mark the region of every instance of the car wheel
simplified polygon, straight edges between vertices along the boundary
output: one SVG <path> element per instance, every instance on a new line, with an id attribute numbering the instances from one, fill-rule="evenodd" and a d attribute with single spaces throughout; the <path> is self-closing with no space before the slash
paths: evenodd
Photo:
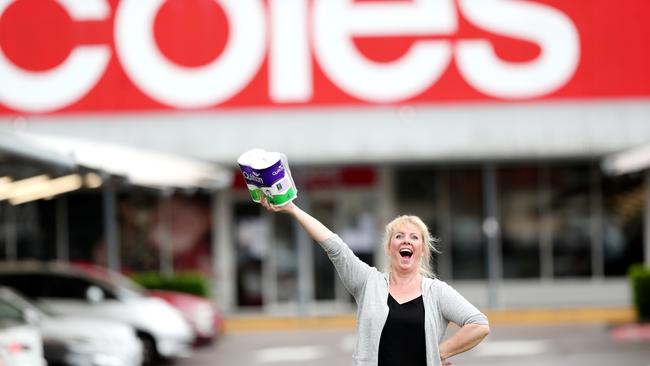
<path id="1" fill-rule="evenodd" d="M 137 335 L 140 340 L 142 344 L 142 351 L 143 355 L 142 360 L 142 365 L 147 366 L 151 366 L 157 364 L 159 357 L 157 350 L 155 341 L 151 335 L 142 332 L 138 332 Z"/>

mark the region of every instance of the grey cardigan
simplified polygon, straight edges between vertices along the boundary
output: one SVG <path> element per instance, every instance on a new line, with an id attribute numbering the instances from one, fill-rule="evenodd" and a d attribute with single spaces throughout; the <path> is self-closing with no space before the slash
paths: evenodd
<path id="1" fill-rule="evenodd" d="M 326 252 L 336 269 L 345 287 L 354 297 L 357 303 L 357 337 L 356 346 L 353 358 L 355 366 L 377 366 L 378 349 L 381 335 L 389 311 L 387 303 L 389 286 L 388 274 L 381 272 L 358 259 L 338 235 L 334 235 L 319 244 Z M 445 331 L 450 321 L 461 326 L 469 323 L 480 324 L 488 324 L 487 317 L 450 286 L 440 280 L 424 277 L 422 283 L 422 294 L 425 307 L 425 329 L 427 366 L 441 366 L 438 345 L 443 339 Z"/>

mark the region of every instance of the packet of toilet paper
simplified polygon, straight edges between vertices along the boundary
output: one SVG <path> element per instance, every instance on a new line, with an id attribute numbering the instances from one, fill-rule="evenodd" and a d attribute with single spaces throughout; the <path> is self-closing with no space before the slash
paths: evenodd
<path id="1" fill-rule="evenodd" d="M 254 162 L 259 160 L 265 155 L 265 151 L 261 149 L 252 149 L 240 155 L 237 161 L 244 178 L 248 190 L 252 200 L 258 203 L 260 202 L 262 193 L 261 188 L 263 182 L 258 172 L 255 172 L 252 166 Z"/>
<path id="2" fill-rule="evenodd" d="M 272 205 L 279 206 L 285 205 L 297 197 L 297 190 L 290 171 L 288 161 L 285 155 L 277 152 L 268 152 L 261 149 L 252 149 L 241 155 L 238 159 L 239 165 L 251 197 L 254 202 L 260 202 L 262 193 Z"/>

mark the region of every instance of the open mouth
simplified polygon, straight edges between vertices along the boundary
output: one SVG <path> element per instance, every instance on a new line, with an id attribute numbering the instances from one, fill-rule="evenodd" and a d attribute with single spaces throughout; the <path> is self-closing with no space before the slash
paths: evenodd
<path id="1" fill-rule="evenodd" d="M 402 258 L 408 258 L 412 257 L 413 253 L 411 249 L 407 248 L 403 248 L 399 250 L 399 253 Z"/>

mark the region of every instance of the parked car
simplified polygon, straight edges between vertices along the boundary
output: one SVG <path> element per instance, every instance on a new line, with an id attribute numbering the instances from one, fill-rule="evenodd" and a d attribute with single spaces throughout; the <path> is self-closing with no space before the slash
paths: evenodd
<path id="1" fill-rule="evenodd" d="M 164 290 L 147 290 L 148 296 L 160 298 L 164 300 L 179 310 L 185 319 L 190 325 L 193 331 L 195 339 L 195 345 L 207 344 L 213 342 L 220 334 L 223 330 L 223 326 L 224 320 L 222 315 L 215 307 L 212 302 L 202 297 L 181 292 Z"/>
<path id="2" fill-rule="evenodd" d="M 4 262 L 0 267 L 0 284 L 15 288 L 30 299 L 50 310 L 55 314 L 80 315 L 98 317 L 124 322 L 134 327 L 143 345 L 143 362 L 149 364 L 160 358 L 173 358 L 187 356 L 191 353 L 193 338 L 190 327 L 178 311 L 162 300 L 145 296 L 141 290 L 128 282 L 124 283 L 117 281 L 109 282 L 102 278 L 61 263 L 35 262 Z"/>
<path id="3" fill-rule="evenodd" d="M 0 365 L 5 366 L 45 366 L 47 364 L 43 356 L 43 341 L 38 329 L 24 320 L 22 313 L 10 305 L 0 301 Z"/>
<path id="4" fill-rule="evenodd" d="M 162 299 L 178 310 L 191 327 L 194 335 L 194 344 L 199 345 L 210 343 L 219 336 L 223 330 L 224 324 L 223 316 L 211 301 L 202 297 L 177 291 L 163 290 L 152 290 L 140 288 L 141 292 L 148 296 Z M 73 267 L 90 275 L 101 278 L 108 282 L 122 283 L 132 287 L 141 287 L 130 279 L 120 273 L 110 270 L 106 268 L 86 263 L 73 263 Z"/>
<path id="5" fill-rule="evenodd" d="M 140 366 L 142 362 L 142 345 L 131 326 L 123 323 L 104 319 L 98 319 L 76 316 L 59 316 L 53 315 L 31 303 L 10 288 L 0 286 L 0 301 L 12 306 L 22 314 L 25 321 L 38 327 L 43 338 L 45 358 L 49 366 L 63 365 L 68 366 Z"/>

